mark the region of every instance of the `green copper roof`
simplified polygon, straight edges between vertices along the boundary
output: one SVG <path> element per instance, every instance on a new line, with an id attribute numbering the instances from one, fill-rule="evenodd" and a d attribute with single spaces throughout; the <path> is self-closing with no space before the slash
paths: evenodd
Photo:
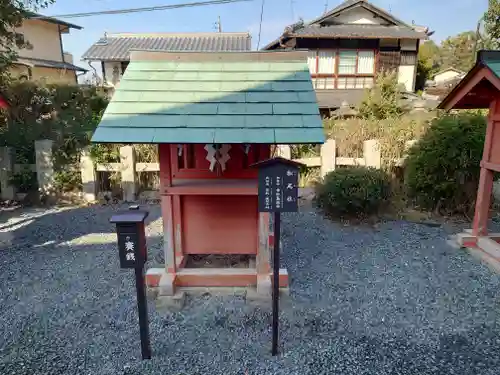
<path id="1" fill-rule="evenodd" d="M 481 62 L 489 68 L 497 77 L 498 78 L 500 78 L 500 51 L 485 51 L 483 50 L 478 52 L 478 61 Z"/>
<path id="2" fill-rule="evenodd" d="M 322 143 L 324 139 L 322 124 L 304 52 L 268 52 L 186 53 L 154 52 L 132 52 L 131 61 L 114 94 L 92 139 L 93 142 L 112 143 Z"/>

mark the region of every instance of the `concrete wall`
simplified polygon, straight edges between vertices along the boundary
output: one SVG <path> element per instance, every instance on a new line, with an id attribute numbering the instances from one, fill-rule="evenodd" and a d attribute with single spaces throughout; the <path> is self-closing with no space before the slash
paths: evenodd
<path id="1" fill-rule="evenodd" d="M 398 83 L 404 84 L 406 90 L 413 93 L 415 86 L 416 70 L 416 66 L 412 65 L 400 65 L 398 71 Z"/>
<path id="2" fill-rule="evenodd" d="M 34 47 L 31 49 L 24 48 L 19 50 L 19 56 L 22 57 L 46 59 L 47 60 L 62 61 L 62 54 L 59 30 L 58 25 L 38 20 L 25 20 L 21 26 L 15 30 L 17 32 L 23 34 L 26 41 L 27 41 Z"/>
<path id="3" fill-rule="evenodd" d="M 335 23 L 348 24 L 388 24 L 385 22 L 380 18 L 375 18 L 373 13 L 367 10 L 361 8 L 357 8 L 346 12 L 332 19 Z"/>

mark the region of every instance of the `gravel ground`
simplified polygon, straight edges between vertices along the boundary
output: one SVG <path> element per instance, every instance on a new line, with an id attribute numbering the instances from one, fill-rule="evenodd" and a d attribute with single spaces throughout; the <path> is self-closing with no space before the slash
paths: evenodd
<path id="1" fill-rule="evenodd" d="M 411 375 L 440 374 L 498 374 L 500 362 L 499 295 L 499 278 L 463 251 L 450 248 L 445 243 L 445 229 L 401 222 L 386 222 L 374 228 L 333 224 L 312 211 L 285 216 L 283 220 L 284 262 L 291 276 L 290 298 L 283 302 L 281 314 L 281 356 L 270 357 L 270 309 L 246 303 L 242 297 L 216 297 L 207 295 L 188 299 L 184 310 L 174 313 L 158 310 L 150 303 L 150 325 L 154 360 L 141 362 L 133 272 L 118 269 L 114 229 L 107 221 L 115 207 L 91 207 L 74 209 L 27 212 L 10 220 L 0 215 L 0 374 L 32 375 L 83 374 L 288 374 L 406 374 Z M 161 221 L 158 207 L 150 207 L 151 215 L 148 230 L 150 252 L 158 256 L 161 246 Z"/>

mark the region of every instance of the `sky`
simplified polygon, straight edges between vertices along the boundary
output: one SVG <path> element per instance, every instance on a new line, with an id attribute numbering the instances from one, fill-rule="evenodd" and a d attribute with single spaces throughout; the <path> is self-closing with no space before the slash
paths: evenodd
<path id="1" fill-rule="evenodd" d="M 251 33 L 253 48 L 257 49 L 262 0 L 255 0 L 247 2 L 140 13 L 112 15 L 103 15 L 81 18 L 60 18 L 66 21 L 82 26 L 82 30 L 71 30 L 70 34 L 63 36 L 64 50 L 73 54 L 75 64 L 86 67 L 86 63 L 80 61 L 83 53 L 105 33 L 128 32 L 205 32 L 216 31 L 215 26 L 219 15 L 221 19 L 222 31 L 235 32 L 247 31 Z M 437 42 L 463 31 L 475 30 L 478 21 L 487 8 L 488 0 L 370 0 L 371 3 L 388 11 L 405 22 L 427 26 L 436 32 L 432 38 Z M 260 44 L 260 48 L 279 36 L 286 26 L 301 18 L 307 21 L 324 14 L 325 8 L 331 9 L 340 4 L 342 0 L 265 0 Z M 194 2 L 195 0 L 87 0 L 80 1 L 70 0 L 56 0 L 55 4 L 39 11 L 44 15 L 55 16 L 73 13 L 143 7 Z"/>

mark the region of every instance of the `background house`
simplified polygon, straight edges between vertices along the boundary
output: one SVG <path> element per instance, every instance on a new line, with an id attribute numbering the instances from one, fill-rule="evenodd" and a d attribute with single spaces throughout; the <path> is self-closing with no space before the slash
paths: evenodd
<path id="1" fill-rule="evenodd" d="M 15 30 L 19 38 L 22 38 L 27 43 L 27 47 L 18 49 L 18 58 L 11 70 L 13 75 L 22 78 L 31 80 L 44 81 L 48 83 L 64 83 L 73 84 L 77 83 L 77 72 L 85 72 L 86 70 L 73 64 L 73 59 L 71 54 L 64 52 L 62 40 L 62 34 L 68 34 L 71 28 L 81 30 L 80 26 L 72 24 L 53 18 L 44 16 L 34 13 L 29 13 L 23 24 Z"/>
<path id="2" fill-rule="evenodd" d="M 321 110 L 339 108 L 344 101 L 352 106 L 358 104 L 362 98 L 364 90 L 372 86 L 377 72 L 383 70 L 397 70 L 398 80 L 409 93 L 414 91 L 417 66 L 417 56 L 420 40 L 426 39 L 429 34 L 428 29 L 418 26 L 411 26 L 396 18 L 384 10 L 379 8 L 364 0 L 349 0 L 309 23 L 300 22 L 286 28 L 282 36 L 267 45 L 264 49 L 310 49 L 308 62 Z"/>
<path id="3" fill-rule="evenodd" d="M 95 43 L 83 54 L 82 58 L 90 62 L 100 61 L 101 65 L 101 73 L 105 84 L 115 86 L 119 83 L 120 79 L 129 63 L 130 59 L 130 51 L 134 49 L 165 51 L 186 51 L 213 52 L 236 51 L 247 51 L 251 50 L 251 38 L 249 33 L 245 32 L 238 33 L 222 32 L 208 32 L 206 33 L 149 33 L 141 34 L 127 33 L 107 34 Z"/>
<path id="4" fill-rule="evenodd" d="M 435 74 L 434 79 L 431 81 L 426 82 L 426 86 L 423 93 L 422 92 L 422 97 L 439 101 L 445 98 L 452 90 L 466 75 L 466 73 L 458 69 L 450 67 L 439 72 Z"/>
<path id="5" fill-rule="evenodd" d="M 433 81 L 437 85 L 443 84 L 447 82 L 458 80 L 460 80 L 465 77 L 466 73 L 460 70 L 451 67 L 446 69 L 445 69 L 435 74 Z"/>

